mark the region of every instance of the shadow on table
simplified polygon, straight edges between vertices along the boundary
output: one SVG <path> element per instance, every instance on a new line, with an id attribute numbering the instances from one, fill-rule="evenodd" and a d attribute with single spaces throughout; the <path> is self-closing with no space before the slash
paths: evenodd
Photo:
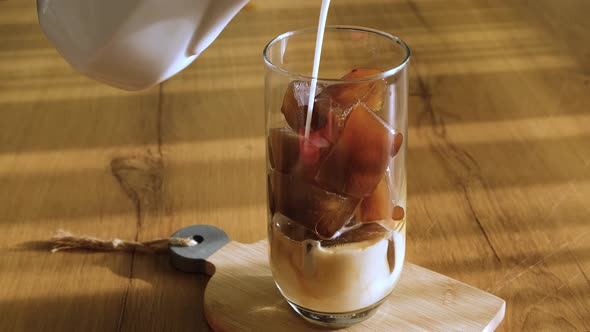
<path id="1" fill-rule="evenodd" d="M 63 251 L 52 255 L 51 257 L 70 255 L 73 259 L 67 259 L 73 264 L 90 265 L 89 269 L 96 271 L 96 267 L 108 269 L 119 278 L 105 277 L 105 281 L 100 281 L 87 286 L 91 291 L 71 296 L 67 292 L 73 288 L 66 289 L 64 294 L 47 289 L 47 284 L 43 281 L 29 286 L 34 289 L 39 287 L 38 293 L 51 293 L 60 294 L 53 297 L 34 297 L 30 299 L 8 300 L 0 300 L 0 312 L 4 318 L 16 314 L 23 316 L 18 322 L 25 325 L 11 330 L 91 331 L 138 330 L 210 331 L 203 315 L 203 293 L 209 277 L 202 274 L 192 274 L 181 272 L 172 268 L 167 255 L 142 253 L 77 251 L 73 252 Z M 48 252 L 51 246 L 48 242 L 28 242 L 22 244 L 18 250 Z M 38 266 L 27 266 L 22 273 L 36 273 Z M 121 259 L 121 256 L 131 257 L 131 266 L 128 259 Z M 45 259 L 45 266 L 51 264 L 51 260 Z M 63 258 L 54 262 L 63 264 Z M 0 326 L 7 327 L 6 321 Z"/>
<path id="2" fill-rule="evenodd" d="M 43 312 L 45 316 L 27 322 L 26 329 L 36 330 L 37 325 L 54 330 L 79 330 L 106 329 L 110 330 L 109 326 L 120 326 L 122 330 L 134 329 L 163 330 L 186 330 L 209 331 L 208 326 L 203 315 L 203 295 L 209 277 L 203 274 L 191 274 L 178 271 L 171 267 L 168 256 L 159 254 L 113 252 L 107 253 L 81 250 L 73 252 L 63 251 L 54 255 L 73 255 L 82 258 L 84 266 L 89 264 L 107 268 L 113 273 L 121 278 L 123 288 L 120 292 L 101 296 L 65 296 L 27 300 L 20 300 L 10 305 L 0 300 L 0 312 L 8 314 L 13 311 L 33 315 L 39 310 Z M 233 271 L 231 269 L 226 273 L 232 276 L 240 274 L 238 282 L 243 285 L 247 285 L 247 292 L 254 290 L 265 294 L 264 301 L 274 295 L 274 300 L 267 303 L 255 296 L 235 296 L 236 302 L 230 305 L 248 314 L 249 319 L 268 318 L 272 313 L 280 311 L 280 315 L 291 315 L 296 316 L 283 299 L 270 276 L 249 275 L 242 270 Z M 21 244 L 18 250 L 48 252 L 52 246 L 49 242 L 32 241 Z M 116 259 L 106 259 L 115 255 L 132 255 L 132 268 Z M 92 319 L 84 321 L 76 317 L 84 317 L 92 315 Z M 101 289 L 100 285 L 94 285 L 95 289 Z M 62 329 L 60 324 L 66 325 L 67 329 Z M 69 321 L 68 316 L 77 316 Z M 219 315 L 215 319 L 223 319 Z M 161 310 L 156 313 L 151 310 Z M 222 311 L 223 316 L 228 312 Z M 51 324 L 56 324 L 54 329 Z"/>

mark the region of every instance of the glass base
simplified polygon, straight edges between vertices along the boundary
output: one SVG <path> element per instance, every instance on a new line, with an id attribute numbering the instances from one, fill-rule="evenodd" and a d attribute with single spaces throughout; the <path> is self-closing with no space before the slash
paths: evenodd
<path id="1" fill-rule="evenodd" d="M 383 299 L 371 306 L 359 310 L 342 313 L 334 313 L 318 312 L 302 307 L 287 300 L 290 306 L 302 317 L 307 321 L 313 324 L 330 328 L 343 328 L 363 321 L 371 317 L 377 310 L 379 306 L 383 301 Z"/>

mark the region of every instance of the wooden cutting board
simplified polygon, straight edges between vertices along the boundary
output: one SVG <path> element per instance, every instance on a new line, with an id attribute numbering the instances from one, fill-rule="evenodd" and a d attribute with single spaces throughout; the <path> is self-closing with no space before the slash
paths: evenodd
<path id="1" fill-rule="evenodd" d="M 211 227 L 211 234 L 205 234 L 202 248 L 196 253 L 189 253 L 190 249 L 182 248 L 173 250 L 173 264 L 180 269 L 205 272 L 212 275 L 205 292 L 204 301 L 205 315 L 211 327 L 216 331 L 326 331 L 326 329 L 312 325 L 296 314 L 284 300 L 274 283 L 268 264 L 268 246 L 266 240 L 251 244 L 242 244 L 231 240 L 220 230 L 210 226 L 204 227 Z M 494 331 L 505 316 L 505 301 L 493 295 L 437 273 L 406 262 L 400 279 L 393 292 L 380 307 L 376 314 L 365 321 L 338 331 Z M 186 237 L 195 234 L 195 230 L 183 229 L 173 236 Z M 206 258 L 195 270 L 195 258 Z M 202 225 L 190 227 L 201 227 L 199 233 L 204 234 Z"/>

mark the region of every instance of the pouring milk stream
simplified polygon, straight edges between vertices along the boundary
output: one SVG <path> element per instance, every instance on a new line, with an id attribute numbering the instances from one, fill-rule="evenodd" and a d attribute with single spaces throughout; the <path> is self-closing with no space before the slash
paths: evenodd
<path id="1" fill-rule="evenodd" d="M 330 0 L 322 0 L 322 2 L 319 20 L 316 41 L 314 57 L 312 73 L 312 79 L 310 83 L 310 89 L 309 94 L 308 105 L 313 105 L 314 103 L 317 85 L 317 78 L 319 73 L 319 69 L 323 40 Z M 313 111 L 313 107 L 308 107 L 307 112 L 307 116 L 305 126 L 305 138 L 309 138 L 311 122 Z"/>

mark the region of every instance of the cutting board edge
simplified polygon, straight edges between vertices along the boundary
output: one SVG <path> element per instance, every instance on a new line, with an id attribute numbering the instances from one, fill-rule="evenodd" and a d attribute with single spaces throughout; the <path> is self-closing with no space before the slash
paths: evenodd
<path id="1" fill-rule="evenodd" d="M 483 332 L 491 332 L 496 330 L 499 326 L 503 320 L 505 316 L 506 305 L 506 301 L 498 297 L 496 297 L 502 301 L 502 304 L 500 309 L 496 315 L 490 322 L 482 331 Z"/>

